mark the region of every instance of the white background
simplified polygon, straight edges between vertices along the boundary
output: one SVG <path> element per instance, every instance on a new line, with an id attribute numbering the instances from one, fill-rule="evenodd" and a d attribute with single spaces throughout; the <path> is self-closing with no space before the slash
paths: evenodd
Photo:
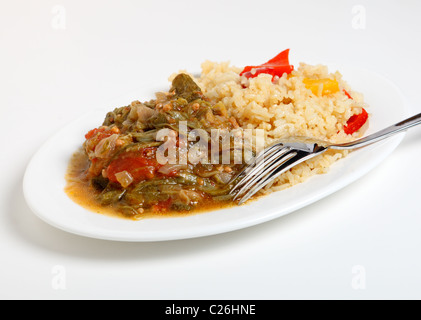
<path id="1" fill-rule="evenodd" d="M 0 178 L 0 298 L 49 299 L 79 298 L 84 299 L 334 299 L 421 298 L 420 252 L 421 238 L 420 192 L 421 170 L 421 128 L 414 128 L 390 157 L 368 175 L 337 193 L 285 217 L 254 227 L 230 233 L 198 239 L 156 243 L 118 243 L 83 238 L 57 230 L 38 219 L 25 204 L 22 191 L 23 174 L 31 157 L 47 138 L 68 122 L 94 108 L 110 106 L 112 101 L 152 81 L 165 81 L 171 73 L 180 69 L 198 70 L 203 60 L 229 61 L 238 66 L 264 62 L 285 48 L 291 48 L 291 61 L 332 62 L 357 64 L 383 74 L 401 88 L 414 114 L 421 112 L 420 96 L 421 48 L 419 37 L 421 30 L 421 2 L 416 0 L 384 1 L 220 1 L 126 1 L 0 1 L 0 112 L 1 125 Z M 356 29 L 353 7 L 361 4 L 366 11 L 366 29 Z M 54 283 L 56 266 L 64 266 L 66 290 L 58 290 Z M 355 283 L 358 270 L 365 270 L 366 290 L 356 290 Z M 59 19 L 56 5 L 65 10 L 65 21 Z"/>

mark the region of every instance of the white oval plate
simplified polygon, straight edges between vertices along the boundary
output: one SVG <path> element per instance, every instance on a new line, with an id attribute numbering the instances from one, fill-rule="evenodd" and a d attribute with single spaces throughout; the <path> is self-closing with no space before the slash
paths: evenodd
<path id="1" fill-rule="evenodd" d="M 174 240 L 198 237 L 227 232 L 256 225 L 285 215 L 310 204 L 339 190 L 361 177 L 375 167 L 395 149 L 403 138 L 404 133 L 381 143 L 355 151 L 345 158 L 335 163 L 327 174 L 314 176 L 306 182 L 283 191 L 277 192 L 244 206 L 225 209 L 184 217 L 149 219 L 134 221 L 114 218 L 89 211 L 70 200 L 64 191 L 65 185 L 65 174 L 70 157 L 82 144 L 85 133 L 101 124 L 106 114 L 106 109 L 90 113 L 67 126 L 46 142 L 34 156 L 28 166 L 24 180 L 24 193 L 28 204 L 35 214 L 48 223 L 62 230 L 83 236 L 101 239 L 132 242 Z M 330 71 L 339 70 L 354 90 L 364 93 L 365 100 L 370 106 L 368 110 L 371 114 L 369 134 L 404 119 L 409 113 L 399 89 L 388 80 L 370 71 L 360 68 L 341 66 L 340 68 L 330 65 Z M 155 88 L 150 87 L 137 93 L 136 99 L 145 100 L 152 97 Z M 165 90 L 167 86 L 163 84 L 160 89 Z M 126 105 L 132 101 L 125 101 Z"/>

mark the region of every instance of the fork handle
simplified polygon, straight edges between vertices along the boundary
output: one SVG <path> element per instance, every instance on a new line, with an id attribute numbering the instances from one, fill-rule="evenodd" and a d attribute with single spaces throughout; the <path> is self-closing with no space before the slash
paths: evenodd
<path id="1" fill-rule="evenodd" d="M 414 126 L 421 124 L 421 113 L 407 119 L 374 133 L 365 137 L 352 142 L 348 143 L 333 145 L 328 148 L 332 149 L 336 149 L 341 150 L 352 149 L 366 146 L 379 141 L 383 140 L 408 129 Z"/>

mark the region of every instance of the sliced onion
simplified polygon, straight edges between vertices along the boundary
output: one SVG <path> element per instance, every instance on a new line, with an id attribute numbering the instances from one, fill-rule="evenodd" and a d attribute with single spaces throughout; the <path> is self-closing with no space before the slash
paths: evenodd
<path id="1" fill-rule="evenodd" d="M 233 176 L 229 173 L 225 172 L 221 172 L 220 174 L 219 172 L 219 177 L 221 181 L 225 184 L 227 184 L 231 181 L 232 177 Z"/>
<path id="2" fill-rule="evenodd" d="M 158 170 L 158 172 L 163 174 L 166 175 L 170 174 L 171 172 L 180 170 L 189 168 L 188 167 L 188 166 L 184 164 L 169 164 L 165 165 Z"/>
<path id="3" fill-rule="evenodd" d="M 117 139 L 119 138 L 119 134 L 114 134 L 109 137 L 101 140 L 97 145 L 95 148 L 95 157 L 104 159 L 108 158 L 115 149 Z"/>
<path id="4" fill-rule="evenodd" d="M 202 195 L 197 192 L 190 190 L 181 190 L 179 193 L 179 197 L 182 202 L 187 205 L 194 205 L 196 204 L 203 199 Z"/>
<path id="5" fill-rule="evenodd" d="M 142 104 L 136 106 L 137 110 L 138 117 L 138 121 L 140 121 L 144 123 L 148 121 L 156 112 L 156 110 L 149 108 Z"/>
<path id="6" fill-rule="evenodd" d="M 123 188 L 127 188 L 130 184 L 132 184 L 134 180 L 130 173 L 126 171 L 121 171 L 123 172 L 116 173 L 115 176 L 117 180 L 121 185 Z"/>
<path id="7" fill-rule="evenodd" d="M 167 101 L 167 94 L 162 92 L 158 92 L 156 93 L 155 94 L 156 98 L 156 102 L 159 103 L 163 103 Z"/>
<path id="8" fill-rule="evenodd" d="M 156 110 L 150 108 L 141 103 L 136 101 L 131 104 L 131 108 L 127 118 L 126 120 L 123 124 L 129 125 L 136 122 L 137 121 L 145 122 L 151 118 L 156 112 Z"/>

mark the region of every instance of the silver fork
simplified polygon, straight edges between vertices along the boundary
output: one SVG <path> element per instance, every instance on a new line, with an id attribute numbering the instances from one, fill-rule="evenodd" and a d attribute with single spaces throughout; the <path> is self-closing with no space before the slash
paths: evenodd
<path id="1" fill-rule="evenodd" d="M 368 136 L 349 143 L 337 144 L 331 144 L 327 142 L 304 137 L 292 137 L 285 140 L 277 141 L 257 155 L 250 164 L 245 166 L 241 172 L 233 179 L 233 183 L 237 180 L 236 184 L 231 190 L 230 194 L 235 195 L 234 200 L 239 200 L 238 204 L 240 205 L 244 203 L 260 190 L 283 173 L 295 166 L 319 155 L 330 149 L 340 150 L 344 150 L 360 148 L 383 140 L 417 125 L 421 124 L 421 113 Z"/>

